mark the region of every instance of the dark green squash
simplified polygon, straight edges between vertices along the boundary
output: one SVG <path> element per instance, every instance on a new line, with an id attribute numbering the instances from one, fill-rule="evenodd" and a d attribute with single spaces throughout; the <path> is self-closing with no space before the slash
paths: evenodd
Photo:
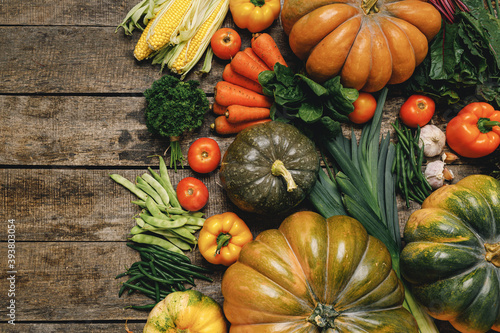
<path id="1" fill-rule="evenodd" d="M 238 207 L 243 210 L 260 214 L 280 214 L 298 205 L 306 196 L 312 188 L 316 180 L 319 169 L 319 159 L 313 142 L 292 125 L 273 121 L 247 128 L 238 134 L 225 152 L 220 169 L 220 178 L 230 200 Z"/>
<path id="2" fill-rule="evenodd" d="M 407 243 L 402 252 L 400 264 L 403 276 L 410 282 L 413 293 L 417 300 L 426 308 L 430 315 L 438 319 L 448 321 L 460 332 L 475 333 L 483 333 L 491 330 L 500 331 L 500 181 L 485 175 L 473 175 L 465 178 L 454 185 L 442 187 L 429 196 L 423 203 L 422 208 L 411 215 L 405 227 L 404 236 Z"/>

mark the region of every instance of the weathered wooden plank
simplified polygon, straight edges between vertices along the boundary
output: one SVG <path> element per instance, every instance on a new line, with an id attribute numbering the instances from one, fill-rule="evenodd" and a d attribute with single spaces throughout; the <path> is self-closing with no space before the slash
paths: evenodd
<path id="1" fill-rule="evenodd" d="M 87 322 L 82 318 L 83 322 L 70 322 L 48 323 L 16 323 L 15 325 L 0 323 L 0 331 L 4 333 L 17 333 L 21 332 L 26 333 L 60 333 L 77 332 L 100 333 L 122 333 L 126 332 L 125 327 L 125 323 L 131 332 L 138 333 L 142 332 L 145 324 L 145 320 L 140 322 L 134 321 L 130 321 L 126 323 L 126 319 L 120 320 L 120 322 L 95 323 Z"/>
<path id="2" fill-rule="evenodd" d="M 109 178 L 109 174 L 117 173 L 132 181 L 144 173 L 149 173 L 145 166 L 144 169 L 132 170 L 92 170 L 78 169 L 74 170 L 58 169 L 0 169 L 0 221 L 16 220 L 16 239 L 20 241 L 125 241 L 129 231 L 135 224 L 133 217 L 140 212 L 140 208 L 130 202 L 138 199 L 126 189 Z M 204 182 L 209 189 L 209 201 L 203 212 L 208 216 L 234 209 L 228 202 L 219 184 L 218 174 L 214 173 L 205 176 L 193 174 L 189 169 L 169 172 L 174 187 L 184 177 L 195 176 Z M 2 228 L 0 232 L 0 241 L 7 241 L 7 228 Z M 151 166 L 157 171 L 158 160 L 152 160 Z"/>
<path id="3" fill-rule="evenodd" d="M 0 96 L 0 165 L 15 165 L 90 166 L 141 166 L 150 164 L 150 156 L 164 153 L 168 145 L 168 141 L 150 134 L 145 126 L 144 113 L 146 105 L 144 97 L 62 96 Z M 211 137 L 217 141 L 222 151 L 226 149 L 235 137 L 217 135 L 209 128 L 216 116 L 208 110 L 203 126 L 199 129 L 182 137 L 181 146 L 186 158 L 188 147 L 197 137 Z M 392 132 L 391 124 L 396 120 L 399 108 L 405 100 L 399 97 L 392 97 L 386 101 L 381 133 Z M 489 165 L 487 157 L 483 159 L 461 159 L 456 164 L 477 165 Z M 441 120 L 442 116 L 438 114 L 433 122 L 444 129 L 446 122 Z M 343 128 L 346 136 L 350 136 L 351 125 L 344 124 Z M 361 126 L 355 126 L 358 139 Z"/>
<path id="4" fill-rule="evenodd" d="M 82 2 L 72 0 L 68 1 L 32 0 L 20 2 L 15 0 L 3 0 L 0 9 L 0 17 L 3 25 L 57 25 L 86 26 L 90 25 L 116 27 L 121 21 L 132 7 L 140 1 L 134 0 L 115 1 L 111 0 L 93 0 Z"/>
<path id="5" fill-rule="evenodd" d="M 109 173 L 118 173 L 131 181 L 148 170 L 145 166 L 144 169 L 130 170 L 42 169 L 0 169 L 0 221 L 16 220 L 16 239 L 23 241 L 123 241 L 134 224 L 133 216 L 141 210 L 130 201 L 137 199 L 129 191 L 117 184 L 108 177 Z M 170 173 L 174 186 L 185 176 L 194 176 L 202 180 L 209 189 L 209 202 L 203 211 L 207 217 L 227 211 L 234 211 L 248 223 L 255 235 L 266 229 L 278 227 L 284 216 L 260 216 L 243 212 L 228 201 L 225 193 L 220 185 L 219 177 L 217 172 L 202 176 L 185 169 Z M 401 231 L 411 212 L 420 207 L 414 202 L 408 210 L 400 199 L 398 203 Z M 460 179 L 470 174 L 484 172 L 481 168 L 463 168 L 456 179 Z M 7 228 L 0 229 L 0 241 L 7 241 Z M 314 209 L 306 201 L 295 210 Z M 157 161 L 152 161 L 151 166 L 157 171 Z"/>
<path id="6" fill-rule="evenodd" d="M 149 156 L 164 153 L 168 145 L 168 140 L 152 136 L 146 128 L 144 114 L 146 103 L 144 97 L 106 97 L 84 96 L 0 96 L 0 114 L 3 120 L 0 125 L 0 164 L 9 165 L 83 165 L 87 166 L 120 165 L 143 165 L 150 162 Z M 203 127 L 182 139 L 184 153 L 187 154 L 187 147 L 196 137 L 211 136 L 218 141 L 222 150 L 227 147 L 232 138 L 213 137 L 209 127 L 214 118 L 211 112 L 207 110 L 207 116 Z"/>
<path id="7" fill-rule="evenodd" d="M 0 94 L 5 93 L 25 94 L 40 93 L 102 94 L 109 93 L 141 93 L 150 86 L 153 81 L 161 76 L 159 65 L 152 66 L 150 60 L 136 61 L 133 55 L 133 49 L 140 35 L 126 36 L 122 33 L 115 33 L 114 27 L 62 26 L 1 26 L 0 30 L 3 45 L 9 45 L 8 52 L 1 52 L 0 57 Z M 207 93 L 212 93 L 216 82 L 221 80 L 223 67 L 229 62 L 214 57 L 210 74 L 201 77 L 195 72 L 202 67 L 201 61 L 185 79 L 197 79 L 203 82 L 202 87 Z M 270 31 L 281 46 L 280 48 L 293 65 L 296 58 L 292 55 L 286 42 L 286 37 L 277 23 Z M 239 30 L 244 47 L 249 46 L 251 35 L 248 31 Z M 168 73 L 166 68 L 162 74 Z"/>
<path id="8" fill-rule="evenodd" d="M 134 262 L 139 260 L 138 254 L 121 242 L 18 242 L 16 246 L 15 296 L 6 296 L 11 285 L 7 283 L 0 283 L 1 304 L 0 315 L 1 320 L 7 318 L 9 299 L 15 299 L 16 309 L 16 321 L 92 321 L 134 319 L 141 320 L 146 319 L 147 313 L 124 308 L 133 304 L 141 305 L 151 303 L 147 297 L 137 294 L 118 296 L 119 285 L 128 278 L 115 279 L 116 275 L 122 272 Z M 212 297 L 219 302 L 223 302 L 219 283 L 196 280 L 196 289 Z M 212 269 L 214 273 L 208 275 L 219 282 L 224 268 L 208 266 L 197 250 L 188 254 L 194 262 Z M 7 281 L 8 274 L 3 268 L 0 275 L 1 281 Z M 7 267 L 5 254 L 0 260 L 0 267 Z"/>

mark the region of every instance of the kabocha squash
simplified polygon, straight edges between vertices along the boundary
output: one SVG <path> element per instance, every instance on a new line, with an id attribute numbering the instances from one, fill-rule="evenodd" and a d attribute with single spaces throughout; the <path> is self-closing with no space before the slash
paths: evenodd
<path id="1" fill-rule="evenodd" d="M 143 333 L 180 333 L 184 332 L 199 333 L 227 333 L 227 327 L 221 307 L 217 302 L 208 296 L 204 295 L 198 291 L 191 290 L 179 291 L 171 293 L 151 310 L 144 328 Z"/>
<path id="2" fill-rule="evenodd" d="M 222 279 L 223 307 L 226 317 L 231 324 L 230 332 L 264 333 L 317 332 L 413 333 L 418 331 L 414 317 L 402 305 L 404 298 L 404 288 L 392 268 L 390 255 L 384 244 L 368 234 L 360 222 L 348 216 L 334 216 L 326 220 L 316 212 L 302 211 L 291 215 L 284 220 L 278 229 L 269 229 L 258 235 L 255 240 L 244 246 L 237 262 L 228 268 Z"/>
<path id="3" fill-rule="evenodd" d="M 229 199 L 237 206 L 243 210 L 260 214 L 280 214 L 298 205 L 306 196 L 312 188 L 316 180 L 319 169 L 319 158 L 312 141 L 292 125 L 273 121 L 262 124 L 252 126 L 245 129 L 237 135 L 224 154 L 220 169 L 220 179 Z"/>
<path id="4" fill-rule="evenodd" d="M 422 62 L 428 51 L 428 43 L 441 28 L 441 15 L 434 6 L 427 2 L 415 0 L 392 1 L 388 0 L 285 0 L 281 16 L 284 31 L 289 35 L 289 43 L 293 52 L 306 63 L 306 70 L 310 77 L 319 82 L 323 82 L 334 76 L 340 75 L 342 85 L 371 93 L 380 90 L 387 84 L 395 84 L 403 82 L 411 76 L 416 66 Z"/>
<path id="5" fill-rule="evenodd" d="M 475 333 L 483 333 L 491 330 L 500 331 L 500 181 L 485 175 L 471 175 L 453 185 L 443 187 L 432 193 L 422 204 L 422 209 L 415 211 L 410 217 L 405 227 L 404 236 L 407 243 L 402 252 L 400 263 L 403 276 L 410 282 L 414 297 L 426 308 L 430 315 L 438 319 L 448 321 L 460 332 Z"/>

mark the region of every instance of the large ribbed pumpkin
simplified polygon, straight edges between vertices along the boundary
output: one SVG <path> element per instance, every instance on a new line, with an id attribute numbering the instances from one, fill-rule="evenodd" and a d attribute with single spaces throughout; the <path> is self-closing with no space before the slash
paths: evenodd
<path id="1" fill-rule="evenodd" d="M 491 330 L 500 331 L 500 181 L 485 175 L 473 175 L 465 178 L 454 185 L 442 187 L 429 196 L 424 202 L 421 209 L 414 212 L 410 217 L 405 227 L 404 236 L 407 244 L 403 250 L 400 261 L 402 274 L 411 284 L 413 295 L 428 311 L 430 315 L 438 319 L 448 321 L 460 332 L 475 333 L 483 333 Z"/>
<path id="2" fill-rule="evenodd" d="M 370 92 L 378 91 L 388 84 L 398 84 L 410 78 L 416 66 L 422 62 L 428 51 L 428 42 L 439 32 L 441 25 L 441 15 L 434 6 L 424 1 L 414 0 L 394 1 L 384 0 L 285 0 L 281 17 L 284 30 L 289 36 L 289 43 L 292 50 L 301 60 L 305 61 L 307 74 L 316 81 L 322 82 L 340 74 L 342 85 Z"/>
<path id="3" fill-rule="evenodd" d="M 326 220 L 316 212 L 302 211 L 291 215 L 284 220 L 278 229 L 269 229 L 258 235 L 256 239 L 243 247 L 238 261 L 228 268 L 222 279 L 223 306 L 224 312 L 231 324 L 230 333 L 318 333 L 322 332 L 413 333 L 418 331 L 414 317 L 402 305 L 404 298 L 404 289 L 391 266 L 391 256 L 383 243 L 368 234 L 360 222 L 348 216 L 335 216 Z"/>

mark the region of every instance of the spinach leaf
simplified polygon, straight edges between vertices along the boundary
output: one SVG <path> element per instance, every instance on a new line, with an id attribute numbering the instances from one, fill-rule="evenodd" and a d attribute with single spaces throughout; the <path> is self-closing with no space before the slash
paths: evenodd
<path id="1" fill-rule="evenodd" d="M 335 136 L 339 134 L 341 130 L 340 122 L 348 122 L 347 115 L 354 110 L 353 102 L 358 98 L 359 94 L 357 90 L 343 87 L 340 81 L 340 77 L 335 77 L 322 84 L 316 82 L 302 74 L 293 72 L 289 67 L 277 63 L 272 71 L 262 72 L 259 76 L 259 81 L 265 94 L 274 98 L 274 104 L 271 110 L 271 118 L 278 121 L 292 122 L 303 130 L 307 128 L 307 132 L 316 134 L 322 131 L 326 131 L 328 135 Z"/>

